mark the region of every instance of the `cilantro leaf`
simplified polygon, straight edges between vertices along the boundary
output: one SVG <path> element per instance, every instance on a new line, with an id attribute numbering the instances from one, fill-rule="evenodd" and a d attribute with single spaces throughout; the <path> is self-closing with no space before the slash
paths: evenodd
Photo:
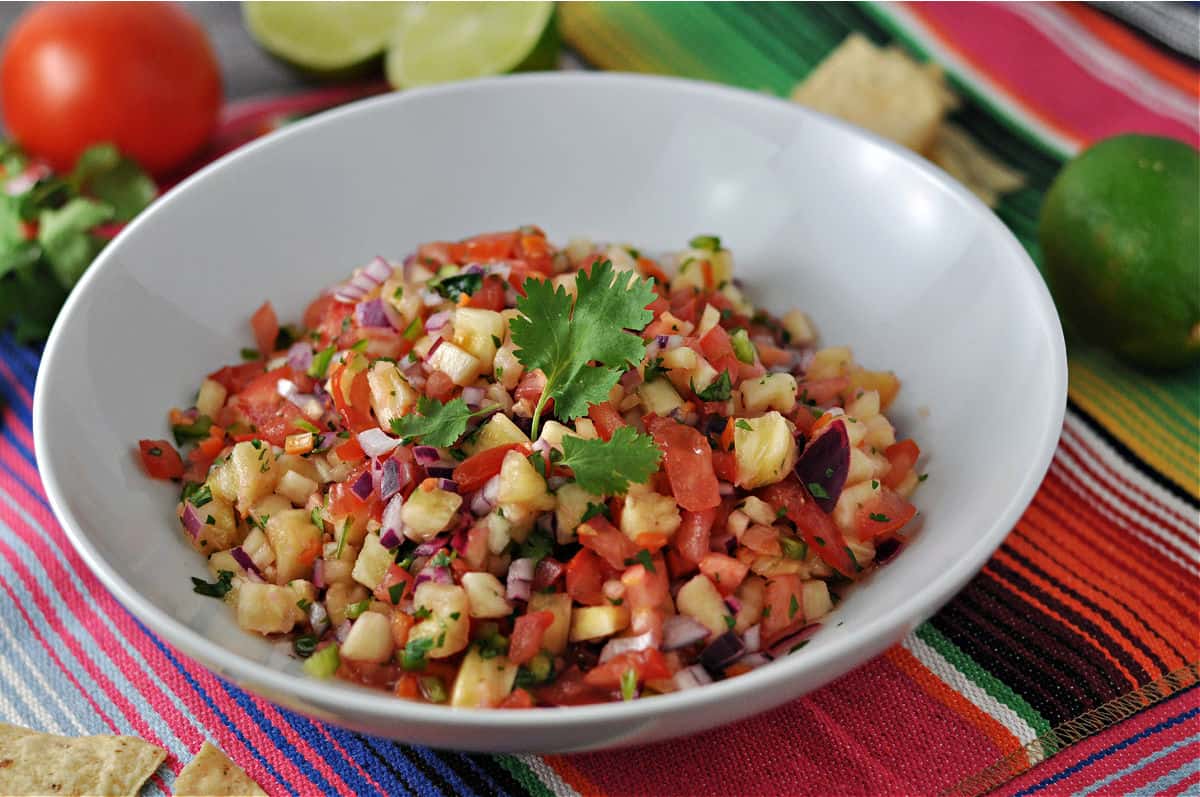
<path id="1" fill-rule="evenodd" d="M 222 570 L 218 572 L 218 578 L 213 582 L 207 582 L 200 578 L 192 577 L 193 587 L 193 591 L 198 594 L 210 597 L 223 598 L 232 588 L 231 580 L 234 575 L 232 571 Z"/>
<path id="2" fill-rule="evenodd" d="M 113 212 L 110 206 L 82 197 L 71 200 L 60 208 L 42 210 L 39 217 L 38 241 L 55 277 L 64 288 L 70 290 L 79 279 L 103 246 L 102 241 L 90 233 L 90 229 L 113 218 Z"/>
<path id="3" fill-rule="evenodd" d="M 614 495 L 623 493 L 631 483 L 644 483 L 657 469 L 661 454 L 652 437 L 626 426 L 615 429 L 610 440 L 587 440 L 568 435 L 563 438 L 564 455 L 560 464 L 571 468 L 580 487 L 594 495 Z"/>
<path id="4" fill-rule="evenodd" d="M 157 188 L 153 180 L 131 160 L 122 156 L 112 143 L 101 143 L 93 146 L 81 153 L 69 180 L 80 193 L 93 197 L 112 207 L 115 221 L 128 222 L 145 208 L 157 195 Z"/>
<path id="5" fill-rule="evenodd" d="M 692 386 L 693 391 L 700 400 L 708 402 L 726 401 L 729 400 L 732 394 L 732 385 L 729 372 L 726 370 L 721 372 L 720 376 L 707 387 L 702 390 L 696 390 L 694 383 Z"/>
<path id="6" fill-rule="evenodd" d="M 623 371 L 640 363 L 645 355 L 645 341 L 627 330 L 641 331 L 652 319 L 654 314 L 646 308 L 656 297 L 648 280 L 640 279 L 632 272 L 616 273 L 610 261 L 603 261 L 577 277 L 577 298 L 574 302 L 563 287 L 555 287 L 551 282 L 527 279 L 523 286 L 525 296 L 518 300 L 517 308 L 521 315 L 509 322 L 516 358 L 529 370 L 542 370 L 546 376 L 546 386 L 534 411 L 532 436 L 536 436 L 543 406 L 550 397 L 555 400 L 555 413 L 560 420 L 569 420 L 586 414 L 589 404 L 604 402 Z"/>
<path id="7" fill-rule="evenodd" d="M 391 426 L 393 433 L 403 438 L 406 443 L 415 438 L 420 438 L 422 444 L 438 447 L 452 446 L 466 430 L 468 420 L 476 415 L 492 411 L 491 407 L 473 413 L 461 398 L 457 398 L 445 404 L 422 395 L 418 401 L 417 410 L 418 414 L 410 414 L 391 420 Z"/>

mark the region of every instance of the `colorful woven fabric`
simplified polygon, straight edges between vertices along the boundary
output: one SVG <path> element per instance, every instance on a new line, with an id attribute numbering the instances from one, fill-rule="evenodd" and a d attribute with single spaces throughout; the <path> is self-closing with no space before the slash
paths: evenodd
<path id="1" fill-rule="evenodd" d="M 51 516 L 34 463 L 29 410 L 39 354 L 0 335 L 0 603 L 0 720 L 58 733 L 128 733 L 162 744 L 172 754 L 146 792 L 169 793 L 174 776 L 209 737 L 271 793 L 560 794 L 978 794 L 1002 786 L 1005 793 L 1200 794 L 1200 621 L 1200 457 L 1200 369 L 1152 380 L 1074 342 L 1070 347 L 1070 405 L 1059 451 L 1032 506 L 983 572 L 946 608 L 891 651 L 816 693 L 760 717 L 683 740 L 635 750 L 567 757 L 467 755 L 408 747 L 315 722 L 249 695 L 177 652 L 127 613 L 86 569 Z M 1028 187 L 1006 197 L 997 212 L 1036 258 L 1035 222 L 1041 195 L 1066 155 L 1096 137 L 1129 130 L 1160 132 L 1198 141 L 1197 68 L 1088 7 L 722 5 L 684 4 L 572 4 L 561 8 L 564 34 L 584 60 L 597 67 L 682 74 L 784 94 L 852 29 L 943 62 L 965 102 L 954 118 L 996 156 L 1026 174 Z M 227 111 L 217 150 L 227 149 L 292 118 L 378 89 L 368 86 L 237 105 Z"/>

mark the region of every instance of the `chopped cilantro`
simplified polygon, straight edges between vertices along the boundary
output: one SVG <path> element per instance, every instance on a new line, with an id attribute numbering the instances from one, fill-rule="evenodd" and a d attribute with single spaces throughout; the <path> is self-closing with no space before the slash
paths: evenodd
<path id="1" fill-rule="evenodd" d="M 199 508 L 211 502 L 213 498 L 211 489 L 207 484 L 203 484 L 191 493 L 187 499 L 194 507 Z"/>
<path id="2" fill-rule="evenodd" d="M 308 658 L 314 653 L 318 640 L 316 634 L 307 634 L 297 637 L 293 642 L 293 649 L 298 656 L 302 658 Z"/>
<path id="3" fill-rule="evenodd" d="M 694 249 L 700 249 L 712 252 L 720 251 L 721 245 L 721 240 L 719 236 L 711 235 L 698 235 L 689 240 L 689 246 Z"/>
<path id="4" fill-rule="evenodd" d="M 580 522 L 585 523 L 593 518 L 600 516 L 611 519 L 611 512 L 609 506 L 605 503 L 598 503 L 588 502 L 587 506 L 581 518 Z"/>
<path id="5" fill-rule="evenodd" d="M 799 609 L 799 602 L 794 594 L 790 596 L 788 614 L 789 620 L 793 618 Z"/>
<path id="6" fill-rule="evenodd" d="M 728 630 L 732 630 L 736 627 L 736 618 L 732 615 L 725 615 L 723 619 Z"/>
<path id="7" fill-rule="evenodd" d="M 388 594 L 392 605 L 399 604 L 402 599 L 408 583 L 403 581 L 389 586 L 388 589 Z"/>
<path id="8" fill-rule="evenodd" d="M 189 424 L 178 424 L 171 427 L 176 444 L 181 446 L 188 442 L 192 442 L 208 438 L 213 424 L 212 419 L 205 415 L 201 415 Z"/>
<path id="9" fill-rule="evenodd" d="M 193 591 L 198 594 L 216 598 L 223 598 L 232 588 L 231 580 L 234 575 L 232 571 L 220 570 L 215 582 L 207 582 L 200 578 L 192 577 Z"/>
<path id="10" fill-rule="evenodd" d="M 434 648 L 434 639 L 430 637 L 420 637 L 414 639 L 410 638 L 404 648 L 401 655 L 401 666 L 407 671 L 422 670 L 426 667 L 426 656 Z"/>
<path id="11" fill-rule="evenodd" d="M 735 423 L 735 427 L 747 431 L 753 431 L 753 427 L 747 420 L 743 419 L 738 419 Z"/>
<path id="12" fill-rule="evenodd" d="M 649 382 L 666 375 L 668 369 L 664 366 L 662 357 L 656 357 L 653 361 L 647 362 L 643 371 L 643 378 L 645 382 Z"/>
<path id="13" fill-rule="evenodd" d="M 460 273 L 455 275 L 438 278 L 429 282 L 429 287 L 443 297 L 450 300 L 455 301 L 462 295 L 471 296 L 482 286 L 483 275 L 479 273 Z"/>
<path id="14" fill-rule="evenodd" d="M 348 605 L 345 611 L 346 618 L 351 620 L 356 619 L 369 609 L 371 602 L 369 598 L 364 600 Z"/>
<path id="15" fill-rule="evenodd" d="M 808 546 L 805 542 L 789 537 L 784 536 L 779 539 L 784 555 L 788 558 L 796 560 L 803 560 L 807 558 L 808 552 Z"/>
<path id="16" fill-rule="evenodd" d="M 649 573 L 655 573 L 656 571 L 650 552 L 645 549 L 640 549 L 634 557 L 625 560 L 624 565 L 629 566 L 641 563 Z"/>
<path id="17" fill-rule="evenodd" d="M 885 523 L 891 521 L 890 517 L 884 514 L 878 513 L 869 513 L 869 519 L 873 521 L 878 522 Z"/>
<path id="18" fill-rule="evenodd" d="M 554 542 L 548 534 L 539 530 L 530 534 L 525 541 L 517 545 L 518 558 L 527 558 L 532 559 L 535 565 L 551 553 L 553 549 Z"/>
<path id="19" fill-rule="evenodd" d="M 692 384 L 692 390 L 701 401 L 712 402 L 725 401 L 729 400 L 732 394 L 732 384 L 729 372 L 725 369 L 716 380 L 703 390 L 696 391 L 694 384 Z"/>
<path id="20" fill-rule="evenodd" d="M 806 484 L 809 491 L 814 498 L 829 498 L 829 495 L 825 489 L 819 483 L 811 482 Z"/>
<path id="21" fill-rule="evenodd" d="M 257 349 L 251 348 L 241 348 L 239 354 L 244 361 L 255 361 L 260 359 L 262 355 Z"/>

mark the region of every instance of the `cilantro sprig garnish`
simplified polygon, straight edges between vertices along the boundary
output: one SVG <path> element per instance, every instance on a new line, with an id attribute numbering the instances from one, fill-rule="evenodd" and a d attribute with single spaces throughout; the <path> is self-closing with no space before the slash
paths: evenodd
<path id="1" fill-rule="evenodd" d="M 569 435 L 562 437 L 563 456 L 559 463 L 571 469 L 579 486 L 592 495 L 619 495 L 626 491 L 630 483 L 645 483 L 657 468 L 662 454 L 651 436 L 637 432 L 631 426 L 617 428 L 609 441 L 584 439 Z"/>
<path id="2" fill-rule="evenodd" d="M 411 413 L 391 421 L 391 428 L 394 434 L 402 438 L 405 444 L 419 439 L 422 444 L 437 447 L 451 446 L 465 433 L 468 422 L 472 417 L 490 413 L 496 409 L 494 406 L 475 411 L 471 410 L 460 397 L 445 403 L 422 395 L 418 400 L 417 413 Z"/>
<path id="3" fill-rule="evenodd" d="M 523 284 L 524 297 L 518 300 L 517 308 L 521 315 L 510 322 L 516 357 L 529 370 L 543 370 L 547 383 L 533 413 L 531 437 L 537 437 L 541 415 L 547 401 L 554 398 L 556 416 L 561 420 L 570 420 L 586 414 L 590 404 L 603 402 L 624 371 L 640 363 L 645 355 L 645 343 L 637 334 L 653 319 L 653 313 L 646 307 L 657 298 L 650 281 L 638 278 L 634 272 L 616 272 L 610 261 L 604 261 L 576 278 L 577 297 L 574 301 L 562 286 L 555 287 L 551 282 L 528 279 Z"/>

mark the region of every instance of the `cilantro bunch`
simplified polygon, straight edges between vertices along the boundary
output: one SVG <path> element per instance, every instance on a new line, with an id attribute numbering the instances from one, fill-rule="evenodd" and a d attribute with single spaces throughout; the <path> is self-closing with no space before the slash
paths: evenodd
<path id="1" fill-rule="evenodd" d="M 15 146 L 0 140 L 0 331 L 11 326 L 18 340 L 33 341 L 45 338 L 68 294 L 106 243 L 98 228 L 128 222 L 153 200 L 157 194 L 156 184 L 132 161 L 124 157 L 110 144 L 99 144 L 83 152 L 69 175 L 54 175 L 47 167 L 27 157 Z"/>

